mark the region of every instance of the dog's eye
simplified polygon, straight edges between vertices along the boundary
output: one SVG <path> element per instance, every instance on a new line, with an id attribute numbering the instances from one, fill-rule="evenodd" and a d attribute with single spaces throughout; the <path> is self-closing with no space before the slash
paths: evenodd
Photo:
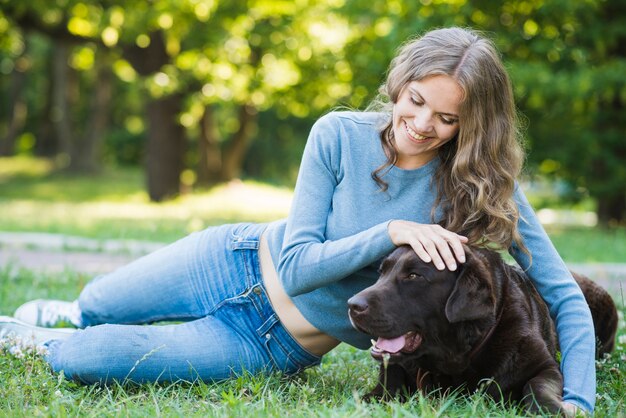
<path id="1" fill-rule="evenodd" d="M 421 279 L 423 277 L 420 274 L 416 273 L 411 273 L 408 275 L 408 279 L 413 280 Z"/>

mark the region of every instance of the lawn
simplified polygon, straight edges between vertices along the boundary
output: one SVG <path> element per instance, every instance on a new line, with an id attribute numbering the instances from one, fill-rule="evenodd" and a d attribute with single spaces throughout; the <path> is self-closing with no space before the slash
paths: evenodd
<path id="1" fill-rule="evenodd" d="M 377 366 L 367 353 L 343 345 L 326 356 L 320 366 L 306 371 L 294 377 L 247 375 L 222 383 L 205 383 L 199 382 L 162 385 L 149 384 L 138 386 L 126 384 L 107 387 L 82 386 L 53 375 L 41 358 L 31 353 L 17 353 L 20 358 L 8 352 L 7 346 L 0 346 L 0 416 L 113 416 L 130 416 L 151 417 L 155 416 L 276 417 L 442 417 L 510 417 L 522 415 L 520 410 L 494 403 L 479 393 L 470 396 L 424 397 L 418 394 L 407 402 L 365 403 L 360 399 L 375 383 Z M 11 314 L 22 301 L 40 297 L 71 299 L 76 296 L 89 277 L 79 273 L 39 274 L 27 270 L 5 267 L 0 272 L 0 314 Z M 611 356 L 597 362 L 598 380 L 597 417 L 617 417 L 626 414 L 626 330 L 623 320 L 624 308 L 622 303 L 619 337 L 616 349 Z"/>
<path id="2" fill-rule="evenodd" d="M 480 416 L 507 417 L 521 415 L 519 410 L 494 403 L 479 393 L 469 396 L 415 396 L 407 402 L 365 403 L 360 398 L 375 384 L 376 368 L 368 353 L 345 346 L 341 346 L 324 358 L 322 365 L 293 377 L 246 375 L 224 383 L 189 382 L 166 385 L 116 385 L 108 387 L 81 386 L 51 374 L 41 358 L 31 353 L 10 354 L 5 347 L 0 348 L 0 416 L 235 416 L 398 417 L 413 416 L 436 417 L 444 416 L 473 417 Z M 167 242 L 209 225 L 241 220 L 264 221 L 280 218 L 288 214 L 291 190 L 253 182 L 234 182 L 207 190 L 195 192 L 163 204 L 150 203 L 144 191 L 142 175 L 134 169 L 109 169 L 101 176 L 82 176 L 54 173 L 48 161 L 28 159 L 0 159 L 0 231 L 25 231 L 52 232 L 96 238 L 137 239 Z M 0 267 L 0 314 L 9 315 L 24 301 L 40 297 L 74 299 L 89 279 L 86 275 L 73 271 L 45 274 L 9 266 Z M 567 262 L 623 262 L 626 251 L 626 232 L 622 229 L 602 230 L 595 228 L 553 229 L 549 231 L 557 247 Z M 623 319 L 625 301 L 619 300 L 621 320 L 617 348 L 611 356 L 597 362 L 598 388 L 596 417 L 613 417 L 626 415 L 626 330 Z"/>

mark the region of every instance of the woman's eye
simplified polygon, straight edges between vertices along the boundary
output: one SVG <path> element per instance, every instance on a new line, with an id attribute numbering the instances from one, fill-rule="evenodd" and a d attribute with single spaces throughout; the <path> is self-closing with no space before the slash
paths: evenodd
<path id="1" fill-rule="evenodd" d="M 417 106 L 421 106 L 423 103 L 419 101 L 412 97 L 411 96 L 410 100 L 413 105 Z"/>
<path id="2" fill-rule="evenodd" d="M 441 119 L 444 124 L 448 125 L 452 125 L 456 123 L 458 121 L 454 119 L 450 119 L 444 118 L 442 117 Z"/>

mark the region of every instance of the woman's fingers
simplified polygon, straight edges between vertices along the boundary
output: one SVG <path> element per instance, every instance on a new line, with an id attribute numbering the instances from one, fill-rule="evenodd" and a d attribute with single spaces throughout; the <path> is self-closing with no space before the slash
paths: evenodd
<path id="1" fill-rule="evenodd" d="M 411 247 L 417 255 L 421 260 L 427 263 L 433 261 L 432 258 L 422 245 L 420 241 L 416 240 L 410 244 Z"/>
<path id="2" fill-rule="evenodd" d="M 392 221 L 389 226 L 389 232 L 393 242 L 397 245 L 409 244 L 420 258 L 425 262 L 433 262 L 437 269 L 442 270 L 447 268 L 452 271 L 457 270 L 457 261 L 461 263 L 465 262 L 465 254 L 462 245 L 468 241 L 467 237 L 449 231 L 438 225 L 419 224 L 405 221 Z"/>
<path id="3" fill-rule="evenodd" d="M 462 244 L 468 239 L 445 229 L 438 225 L 421 225 L 426 228 L 421 228 L 422 233 L 417 235 L 422 245 L 428 253 L 436 267 L 440 270 L 447 268 L 454 272 L 457 268 L 457 260 L 461 263 L 465 261 L 465 256 Z"/>
<path id="4" fill-rule="evenodd" d="M 442 270 L 447 266 L 450 270 L 454 270 L 456 267 L 450 249 L 445 240 L 435 236 L 436 237 L 431 237 L 425 238 L 422 244 L 432 259 L 433 263 L 437 269 Z"/>
<path id="5" fill-rule="evenodd" d="M 463 264 L 465 261 L 465 253 L 463 248 L 463 244 L 468 242 L 468 238 L 464 236 L 453 233 L 452 232 L 453 236 L 447 239 L 447 242 L 452 250 L 457 261 Z"/>

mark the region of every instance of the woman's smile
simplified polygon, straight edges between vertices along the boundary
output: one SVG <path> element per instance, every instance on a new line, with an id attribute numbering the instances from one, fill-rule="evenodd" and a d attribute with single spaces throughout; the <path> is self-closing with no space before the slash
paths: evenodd
<path id="1" fill-rule="evenodd" d="M 412 129 L 406 121 L 404 121 L 406 129 L 408 136 L 416 142 L 418 143 L 422 143 L 427 142 L 430 138 L 431 137 L 424 136 L 419 134 Z"/>

